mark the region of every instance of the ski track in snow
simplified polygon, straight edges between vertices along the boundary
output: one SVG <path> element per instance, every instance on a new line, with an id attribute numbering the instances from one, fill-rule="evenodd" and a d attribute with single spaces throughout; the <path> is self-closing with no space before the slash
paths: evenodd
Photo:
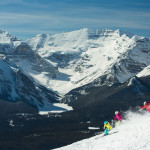
<path id="1" fill-rule="evenodd" d="M 130 111 L 126 113 L 126 115 L 127 119 L 123 121 L 121 125 L 113 129 L 112 132 L 119 131 L 119 132 L 107 136 L 101 137 L 102 135 L 103 134 L 95 136 L 89 139 L 87 139 L 71 144 L 71 145 L 60 148 L 54 149 L 57 150 L 150 150 L 150 113 L 146 112 L 144 114 L 140 114 L 135 112 L 130 112 Z"/>

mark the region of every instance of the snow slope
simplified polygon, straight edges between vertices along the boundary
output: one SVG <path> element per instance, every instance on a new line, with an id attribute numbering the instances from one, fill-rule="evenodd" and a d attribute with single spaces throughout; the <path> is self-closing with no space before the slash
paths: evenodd
<path id="1" fill-rule="evenodd" d="M 47 34 L 38 35 L 35 37 L 27 41 L 27 42 L 31 47 L 34 50 L 41 56 L 57 66 L 59 71 L 59 75 L 55 79 L 43 78 L 43 84 L 49 83 L 48 86 L 55 91 L 63 95 L 67 93 L 71 90 L 78 87 L 88 84 L 95 80 L 104 75 L 108 75 L 108 78 L 112 77 L 116 77 L 119 82 L 124 82 L 130 78 L 134 76 L 139 72 L 146 66 L 150 65 L 150 58 L 149 60 L 150 52 L 149 50 L 150 46 L 150 40 L 143 37 L 141 37 L 118 30 L 92 30 L 87 28 L 80 30 L 58 34 L 51 36 Z M 33 77 L 38 80 L 38 75 Z"/>
<path id="2" fill-rule="evenodd" d="M 57 150 L 149 150 L 150 148 L 150 127 L 149 129 L 150 123 L 150 113 L 146 112 L 144 114 L 140 114 L 135 112 L 127 112 L 126 115 L 127 119 L 123 121 L 123 122 L 120 126 L 113 129 L 112 132 L 118 131 L 119 132 L 103 137 L 100 136 L 102 135 L 98 135 L 89 139 L 86 139 L 75 143 L 65 147 L 54 149 Z"/>
<path id="3" fill-rule="evenodd" d="M 141 77 L 150 76 L 150 66 L 149 66 L 145 68 L 138 74 L 137 73 L 137 77 Z"/>

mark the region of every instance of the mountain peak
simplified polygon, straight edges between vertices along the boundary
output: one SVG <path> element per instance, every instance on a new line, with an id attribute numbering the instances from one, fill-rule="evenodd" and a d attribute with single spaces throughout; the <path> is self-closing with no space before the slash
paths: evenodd
<path id="1" fill-rule="evenodd" d="M 14 45 L 18 43 L 19 41 L 19 44 L 21 40 L 15 36 L 13 36 L 13 35 L 6 31 L 0 30 L 0 44 L 5 45 Z"/>

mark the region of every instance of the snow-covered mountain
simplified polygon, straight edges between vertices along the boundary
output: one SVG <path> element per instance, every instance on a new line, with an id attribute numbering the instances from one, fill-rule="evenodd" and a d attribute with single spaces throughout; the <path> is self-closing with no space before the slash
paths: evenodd
<path id="1" fill-rule="evenodd" d="M 27 42 L 31 47 L 34 51 L 38 52 L 39 55 L 55 64 L 58 68 L 59 72 L 59 75 L 51 81 L 47 78 L 43 82 L 43 86 L 48 82 L 50 87 L 55 91 L 63 95 L 76 88 L 93 82 L 93 86 L 99 86 L 105 84 L 110 85 L 116 82 L 122 83 L 126 81 L 130 78 L 134 76 L 150 64 L 150 39 L 148 38 L 141 37 L 118 30 L 100 30 L 94 31 L 90 29 L 83 29 L 81 30 L 58 34 L 51 36 L 47 34 L 38 35 L 35 37 L 27 41 Z"/>
<path id="2" fill-rule="evenodd" d="M 150 144 L 149 140 L 150 136 L 150 127 L 149 129 L 150 123 L 150 113 L 138 114 L 140 113 L 133 112 L 129 112 L 125 114 L 127 119 L 123 121 L 123 123 L 119 126 L 113 129 L 112 130 L 108 136 L 102 137 L 102 134 L 92 137 L 93 138 L 83 140 L 64 147 L 58 148 L 54 150 L 100 150 L 98 149 L 107 150 L 118 150 L 116 149 L 125 150 L 149 150 Z"/>
<path id="3" fill-rule="evenodd" d="M 1 31 L 0 34 L 0 53 L 6 55 L 9 60 L 13 62 L 17 65 L 21 67 L 21 68 L 32 76 L 38 76 L 38 79 L 40 79 L 39 83 L 42 83 L 41 79 L 42 81 L 43 75 L 46 79 L 46 77 L 53 78 L 57 76 L 58 72 L 57 68 L 51 63 L 48 61 L 47 61 L 41 57 L 36 53 L 24 42 L 5 31 Z"/>
<path id="4" fill-rule="evenodd" d="M 17 46 L 21 41 L 21 39 L 17 38 L 17 37 L 12 35 L 6 31 L 0 30 L 0 44 L 3 45 L 8 45 Z"/>
<path id="5" fill-rule="evenodd" d="M 12 52 L 14 47 L 15 47 L 21 43 L 21 40 L 7 32 L 8 31 L 4 31 L 0 30 L 0 53 L 3 54 L 1 53 L 6 54 L 8 54 Z"/>
<path id="6" fill-rule="evenodd" d="M 52 105 L 52 103 L 57 102 L 59 97 L 58 95 L 35 82 L 33 78 L 22 70 L 21 68 L 17 66 L 13 63 L 8 60 L 4 55 L 0 55 L 0 84 L 1 82 L 0 89 L 0 98 L 6 100 L 15 102 L 18 101 L 23 101 L 28 104 L 37 107 L 44 106 L 44 105 L 46 102 L 50 104 L 50 102 L 53 107 L 56 107 Z"/>
<path id="7" fill-rule="evenodd" d="M 67 107 L 67 106 L 55 104 L 53 103 L 59 103 L 60 96 L 50 88 L 48 82 L 47 85 L 43 86 L 42 81 L 44 78 L 48 78 L 49 80 L 57 77 L 58 73 L 59 73 L 57 67 L 54 66 L 51 62 L 46 60 L 43 58 L 38 54 L 32 50 L 28 44 L 22 41 L 16 37 L 10 34 L 6 31 L 0 31 L 0 70 L 1 70 L 0 74 L 1 78 L 0 78 L 2 85 L 1 83 L 0 89 L 1 87 L 0 98 L 2 99 L 15 102 L 20 100 L 25 102 L 29 104 L 30 105 L 37 107 L 40 111 L 63 111 L 70 108 Z M 39 77 L 37 81 L 35 77 Z"/>
<path id="8" fill-rule="evenodd" d="M 73 99 L 78 99 L 77 95 L 85 95 L 89 93 L 87 89 L 96 87 L 100 87 L 104 85 L 110 86 L 117 83 L 125 83 L 129 79 L 137 74 L 150 64 L 150 39 L 148 38 L 141 37 L 125 32 L 118 30 L 99 30 L 83 29 L 76 31 L 58 34 L 52 36 L 47 34 L 42 34 L 35 37 L 31 39 L 26 42 L 24 42 L 5 31 L 0 31 L 0 53 L 5 55 L 9 61 L 14 63 L 18 66 L 25 72 L 33 78 L 36 83 L 43 86 L 47 89 L 55 93 L 65 97 L 62 102 L 69 102 Z M 76 93 L 72 95 L 72 91 Z"/>

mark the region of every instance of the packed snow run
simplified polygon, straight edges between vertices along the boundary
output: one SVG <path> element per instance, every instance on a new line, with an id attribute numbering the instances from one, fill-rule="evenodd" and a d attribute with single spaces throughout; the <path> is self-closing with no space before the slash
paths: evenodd
<path id="1" fill-rule="evenodd" d="M 56 150 L 149 150 L 150 148 L 150 113 L 146 112 L 142 113 L 134 112 L 128 111 L 125 116 L 126 118 L 122 123 L 121 125 L 115 128 L 110 131 L 110 135 L 102 137 L 102 134 L 92 137 L 93 138 L 83 140 L 64 147 L 55 149 Z"/>

